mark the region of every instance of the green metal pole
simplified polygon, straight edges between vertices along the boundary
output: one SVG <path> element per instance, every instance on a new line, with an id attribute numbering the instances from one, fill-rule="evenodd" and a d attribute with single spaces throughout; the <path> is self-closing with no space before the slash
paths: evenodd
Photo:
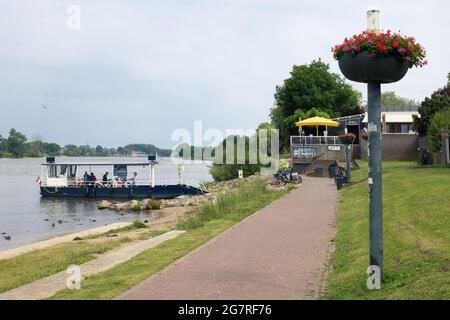
<path id="1" fill-rule="evenodd" d="M 369 184 L 369 224 L 370 246 L 370 265 L 377 265 L 383 272 L 383 234 L 382 211 L 382 161 L 381 138 L 381 86 L 379 82 L 368 81 L 368 136 Z"/>
<path id="2" fill-rule="evenodd" d="M 351 158 L 351 145 L 349 144 L 350 145 L 345 145 L 345 149 L 346 165 L 346 175 L 347 183 L 351 182 L 351 166 L 350 162 Z"/>

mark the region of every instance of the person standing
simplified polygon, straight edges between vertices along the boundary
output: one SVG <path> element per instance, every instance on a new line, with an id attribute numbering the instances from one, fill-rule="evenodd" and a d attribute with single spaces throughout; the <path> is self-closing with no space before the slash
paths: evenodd
<path id="1" fill-rule="evenodd" d="M 90 176 L 86 170 L 83 177 L 84 184 L 87 185 L 88 185 L 88 184 L 90 180 Z"/>
<path id="2" fill-rule="evenodd" d="M 107 172 L 106 171 L 102 178 L 102 183 L 104 186 L 108 184 L 109 181 L 108 176 L 109 173 Z"/>
<path id="3" fill-rule="evenodd" d="M 133 188 L 135 185 L 136 187 L 137 182 L 136 184 L 137 178 L 137 172 L 134 172 L 133 175 L 132 179 L 131 177 L 132 183 Z"/>
<path id="4" fill-rule="evenodd" d="M 97 179 L 95 175 L 93 175 L 95 174 L 91 172 L 90 178 L 91 184 L 92 185 L 96 186 L 95 185 L 95 183 Z"/>

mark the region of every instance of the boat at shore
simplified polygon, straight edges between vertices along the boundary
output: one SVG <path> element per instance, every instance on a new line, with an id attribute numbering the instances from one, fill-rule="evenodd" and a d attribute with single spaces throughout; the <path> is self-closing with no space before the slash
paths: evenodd
<path id="1" fill-rule="evenodd" d="M 46 163 L 41 164 L 41 175 L 38 179 L 41 197 L 78 198 L 117 198 L 128 199 L 151 198 L 173 198 L 185 195 L 199 195 L 207 193 L 203 188 L 181 183 L 159 185 L 155 184 L 155 173 L 154 168 L 157 163 L 155 155 L 149 155 L 145 161 L 137 162 L 105 163 L 83 163 L 79 162 L 65 163 L 57 163 L 54 157 L 47 157 Z M 110 167 L 113 174 L 111 178 L 96 180 L 82 175 L 82 167 L 89 168 L 91 173 L 91 167 Z M 128 168 L 137 167 L 149 168 L 148 177 L 143 179 L 137 179 L 135 172 L 131 179 L 128 175 Z"/>

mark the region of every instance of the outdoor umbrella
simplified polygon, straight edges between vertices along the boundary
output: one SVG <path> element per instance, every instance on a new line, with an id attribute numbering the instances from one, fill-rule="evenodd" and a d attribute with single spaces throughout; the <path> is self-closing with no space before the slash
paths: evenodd
<path id="1" fill-rule="evenodd" d="M 335 127 L 339 127 L 339 123 L 326 118 L 320 117 L 315 117 L 307 119 L 306 119 L 295 123 L 297 127 L 310 126 L 316 126 L 317 137 L 318 135 L 318 126 Z"/>

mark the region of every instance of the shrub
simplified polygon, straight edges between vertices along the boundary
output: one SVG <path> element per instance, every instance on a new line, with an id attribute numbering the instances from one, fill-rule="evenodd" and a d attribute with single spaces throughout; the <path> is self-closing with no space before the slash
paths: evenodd
<path id="1" fill-rule="evenodd" d="M 135 220 L 133 223 L 132 227 L 135 229 L 137 229 L 146 228 L 146 224 L 139 220 Z"/>
<path id="2" fill-rule="evenodd" d="M 428 137 L 431 149 L 434 152 L 438 152 L 442 149 L 442 145 L 441 129 L 445 128 L 450 129 L 450 107 L 440 111 L 435 114 L 432 119 L 428 128 Z"/>
<path id="3" fill-rule="evenodd" d="M 210 172 L 213 177 L 215 181 L 224 181 L 238 178 L 238 171 L 243 170 L 244 177 L 252 175 L 259 171 L 261 165 L 241 164 L 213 164 L 212 168 L 211 168 Z"/>
<path id="4" fill-rule="evenodd" d="M 131 208 L 132 211 L 140 211 L 141 209 L 141 202 L 139 201 L 135 201 L 132 207 Z"/>
<path id="5" fill-rule="evenodd" d="M 204 204 L 199 210 L 197 215 L 184 219 L 178 223 L 178 227 L 185 230 L 198 228 L 203 226 L 205 222 L 217 219 L 239 220 L 242 209 L 245 206 L 250 202 L 265 196 L 269 191 L 265 182 L 261 179 L 257 179 L 252 184 L 243 184 L 235 190 L 219 196 L 215 202 Z"/>
<path id="6" fill-rule="evenodd" d="M 161 208 L 161 201 L 154 199 L 149 199 L 148 203 L 148 207 L 153 210 L 157 210 Z"/>

